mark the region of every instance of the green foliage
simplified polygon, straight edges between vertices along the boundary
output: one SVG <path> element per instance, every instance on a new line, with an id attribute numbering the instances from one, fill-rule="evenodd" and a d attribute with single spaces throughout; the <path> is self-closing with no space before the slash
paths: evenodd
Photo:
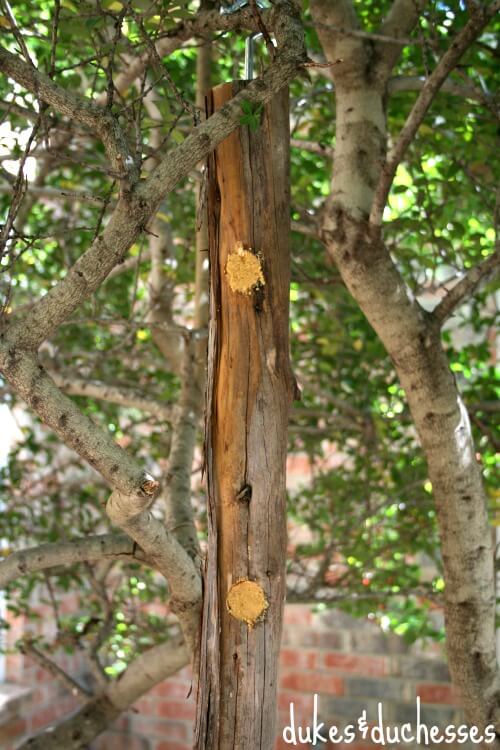
<path id="1" fill-rule="evenodd" d="M 240 119 L 240 124 L 248 126 L 251 131 L 255 131 L 259 128 L 261 120 L 261 116 L 263 109 L 263 104 L 255 105 L 246 99 L 241 102 L 241 108 L 244 114 Z"/>
<path id="2" fill-rule="evenodd" d="M 290 431 L 290 457 L 307 463 L 308 471 L 289 491 L 290 541 L 289 572 L 293 596 L 337 605 L 354 614 L 373 618 L 407 638 L 443 636 L 433 618 L 443 590 L 435 510 L 425 465 L 401 389 L 383 349 L 329 261 L 319 240 L 306 233 L 292 232 L 291 335 L 293 367 L 303 398 L 295 404 Z M 497 122 L 491 110 L 496 58 L 494 29 L 489 28 L 469 51 L 449 79 L 460 87 L 466 79 L 485 94 L 484 98 L 439 94 L 397 174 L 385 214 L 384 236 L 409 287 L 423 304 L 450 279 L 456 279 L 494 251 L 495 188 L 499 181 Z M 2 280 L 13 266 L 12 283 L 0 287 L 11 309 L 28 304 L 49 290 L 85 251 L 119 194 L 98 138 L 51 110 L 44 112 L 35 147 L 43 150 L 47 132 L 53 140 L 49 164 L 38 158 L 30 179 L 45 170 L 45 187 L 90 194 L 102 202 L 68 199 L 34 201 L 17 238 L 12 258 L 2 260 Z M 136 652 L 172 635 L 176 625 L 165 625 L 167 592 L 163 582 L 146 570 L 117 561 L 106 573 L 106 597 L 96 584 L 96 566 L 80 566 L 21 579 L 7 589 L 9 611 L 37 621 L 37 589 L 48 603 L 63 599 L 66 591 L 79 592 L 70 616 L 59 616 L 53 643 L 70 648 L 93 643 L 109 676 L 117 676 Z M 148 321 L 150 260 L 113 277 L 60 329 L 41 353 L 62 372 L 151 393 L 165 403 L 176 404 L 180 379 L 169 371 L 152 338 Z M 0 474 L 0 536 L 9 550 L 111 530 L 103 510 L 108 490 L 97 476 L 32 418 Z M 191 2 L 133 0 L 115 47 L 110 41 L 125 5 L 119 0 L 101 2 L 62 0 L 52 74 L 57 84 L 90 97 L 106 96 L 111 56 L 119 73 L 123 62 L 146 52 L 139 18 L 153 42 L 165 37 L 178 22 L 195 12 Z M 494 428 L 495 379 L 492 334 L 498 318 L 493 288 L 486 286 L 449 323 L 443 338 L 451 366 L 470 414 L 493 520 L 500 518 L 493 471 L 498 441 Z M 299 144 L 291 150 L 292 220 L 313 227 L 330 189 L 331 157 L 320 148 L 336 146 L 334 86 L 321 69 L 311 69 L 312 79 L 297 78 L 291 85 L 291 135 Z M 151 64 L 143 83 L 154 88 L 154 103 L 160 119 L 143 105 L 135 84 L 113 99 L 111 107 L 126 132 L 146 177 L 150 155 L 160 141 L 160 153 L 182 141 L 193 123 L 178 98 L 194 101 L 196 47 L 185 47 L 162 60 L 178 91 Z M 160 230 L 168 237 L 167 276 L 174 320 L 193 325 L 196 179 L 183 180 L 159 209 Z M 171 441 L 170 429 L 155 416 L 94 399 L 77 397 L 80 408 L 153 471 L 164 471 Z M 462 3 L 436 3 L 427 6 L 409 44 L 403 48 L 394 76 L 426 77 L 467 19 Z M 33 123 L 25 114 L 39 108 L 34 96 L 0 76 L 0 117 L 9 125 L 0 129 L 0 155 L 19 159 Z M 51 72 L 51 43 L 54 6 L 46 0 L 17 0 L 13 7 L 30 55 L 42 71 Z M 240 35 L 226 33 L 215 38 L 214 84 L 238 77 L 245 43 Z M 391 140 L 396 138 L 418 94 L 400 89 L 389 98 L 387 114 Z M 355 0 L 363 29 L 374 31 L 391 3 Z M 255 132 L 261 123 L 262 107 L 243 100 L 240 123 Z M 201 483 L 192 491 L 202 540 L 206 532 L 205 500 Z M 305 3 L 306 40 L 311 57 L 321 49 Z M 18 54 L 16 38 L 0 17 L 3 44 Z M 150 236 L 146 232 L 128 255 L 144 258 Z M 0 223 L 7 217 L 10 195 L 0 192 Z M 257 45 L 256 69 L 266 64 L 265 45 Z M 6 402 L 19 414 L 23 406 L 9 395 Z M 299 145 L 301 140 L 317 147 L 315 152 Z M 6 159 L 0 165 L 14 171 Z"/>

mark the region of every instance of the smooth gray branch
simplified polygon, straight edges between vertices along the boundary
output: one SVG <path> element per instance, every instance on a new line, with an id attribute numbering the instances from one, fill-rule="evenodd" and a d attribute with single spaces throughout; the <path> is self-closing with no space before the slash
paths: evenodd
<path id="1" fill-rule="evenodd" d="M 137 562 L 146 562 L 144 553 L 130 538 L 124 535 L 112 534 L 102 534 L 65 542 L 46 544 L 13 552 L 0 562 L 0 589 L 17 579 L 44 570 L 61 566 L 70 566 L 84 561 L 91 562 L 103 559 L 112 559 L 122 557 L 128 557 Z"/>

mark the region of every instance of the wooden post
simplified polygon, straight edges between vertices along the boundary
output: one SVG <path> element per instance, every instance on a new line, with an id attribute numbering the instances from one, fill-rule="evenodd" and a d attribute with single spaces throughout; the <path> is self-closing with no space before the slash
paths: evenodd
<path id="1" fill-rule="evenodd" d="M 290 231 L 288 90 L 283 90 L 266 106 L 254 131 L 243 125 L 217 148 L 210 160 L 208 193 L 210 264 L 210 320 L 205 454 L 206 458 L 209 530 L 195 748 L 224 750 L 272 750 L 275 741 L 277 676 L 285 589 L 286 535 L 285 477 L 288 417 L 294 382 L 289 363 L 289 235 Z M 217 86 L 208 97 L 209 114 L 217 110 L 245 85 L 242 81 Z"/>

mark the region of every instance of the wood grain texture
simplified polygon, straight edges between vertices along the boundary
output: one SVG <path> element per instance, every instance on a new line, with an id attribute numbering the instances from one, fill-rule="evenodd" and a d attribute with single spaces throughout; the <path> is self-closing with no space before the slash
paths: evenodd
<path id="1" fill-rule="evenodd" d="M 289 362 L 289 235 L 290 227 L 288 90 L 282 90 L 264 110 L 260 127 L 254 132 L 243 126 L 218 146 L 209 163 L 209 223 L 211 298 L 206 430 L 206 464 L 208 488 L 209 545 L 205 585 L 204 625 L 201 651 L 196 742 L 196 748 L 272 750 L 276 728 L 276 687 L 285 587 L 286 530 L 285 471 L 288 415 L 294 385 Z M 234 584 L 242 580 L 253 580 L 262 588 L 268 606 L 253 627 L 229 614 L 226 595 Z M 246 294 L 232 290 L 226 270 L 228 257 L 242 247 L 258 257 L 264 281 Z M 209 112 L 220 109 L 244 84 L 239 82 L 213 88 L 208 101 Z"/>

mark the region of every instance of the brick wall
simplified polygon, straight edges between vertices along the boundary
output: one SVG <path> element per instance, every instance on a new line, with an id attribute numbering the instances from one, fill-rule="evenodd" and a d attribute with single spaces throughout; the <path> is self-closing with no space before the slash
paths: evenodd
<path id="1" fill-rule="evenodd" d="M 79 702 L 62 683 L 27 656 L 10 652 L 5 657 L 5 666 L 6 684 L 0 684 L 0 750 L 11 750 L 16 747 L 20 737 L 33 734 L 76 708 Z M 61 652 L 55 656 L 56 663 L 69 674 L 79 675 L 85 684 L 85 662 L 81 653 L 76 652 L 72 654 Z M 55 626 L 51 610 L 46 604 L 38 607 L 40 618 L 39 624 L 30 624 L 29 629 L 33 635 L 44 635 L 53 640 Z M 13 644 L 26 633 L 26 620 L 22 617 L 9 617 L 8 643 Z M 68 594 L 59 611 L 64 614 L 76 605 L 77 598 Z"/>
<path id="2" fill-rule="evenodd" d="M 313 695 L 318 694 L 318 720 L 324 722 L 327 729 L 334 724 L 340 730 L 366 712 L 368 722 L 376 722 L 378 702 L 383 703 L 384 723 L 390 727 L 416 721 L 416 696 L 421 696 L 421 722 L 443 728 L 451 724 L 463 724 L 463 718 L 458 699 L 450 685 L 447 669 L 437 645 L 409 647 L 396 635 L 383 633 L 373 623 L 353 619 L 335 609 L 313 614 L 307 606 L 289 605 L 286 609 L 285 627 L 281 660 L 279 706 L 279 726 L 280 736 L 290 717 L 290 702 L 294 704 L 295 726 L 312 726 Z M 190 669 L 184 669 L 174 677 L 157 686 L 146 695 L 109 730 L 91 745 L 91 750 L 187 750 L 191 748 L 195 701 L 193 696 L 187 697 L 191 686 Z M 77 705 L 75 700 L 49 676 L 28 660 L 19 663 L 10 678 L 32 689 L 31 696 L 20 701 L 0 734 L 0 749 L 13 750 L 20 735 L 37 729 Z M 353 750 L 381 746 L 357 740 L 349 744 L 318 744 L 323 747 L 349 748 Z M 279 736 L 276 745 L 276 750 L 292 747 Z M 442 746 L 466 748 L 475 746 L 461 743 Z M 390 746 L 410 749 L 418 745 L 401 744 Z M 77 661 L 65 665 L 78 671 Z M 298 748 L 311 746 L 298 743 Z"/>

